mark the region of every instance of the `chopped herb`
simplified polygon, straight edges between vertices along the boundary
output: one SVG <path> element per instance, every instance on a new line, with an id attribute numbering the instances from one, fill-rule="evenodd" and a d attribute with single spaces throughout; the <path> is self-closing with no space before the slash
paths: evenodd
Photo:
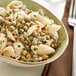
<path id="1" fill-rule="evenodd" d="M 11 14 L 7 13 L 6 12 L 6 16 L 9 16 Z"/>
<path id="2" fill-rule="evenodd" d="M 0 46 L 2 42 L 3 41 L 0 41 Z"/>
<path id="3" fill-rule="evenodd" d="M 31 17 L 30 21 L 34 21 L 33 17 L 32 19 Z"/>
<path id="4" fill-rule="evenodd" d="M 18 19 L 18 16 L 16 16 L 16 19 Z"/>
<path id="5" fill-rule="evenodd" d="M 16 8 L 14 7 L 10 8 L 12 9 Z"/>
<path id="6" fill-rule="evenodd" d="M 33 42 L 31 41 L 30 41 L 31 43 Z"/>
<path id="7" fill-rule="evenodd" d="M 28 48 L 28 45 L 25 45 L 25 48 Z"/>
<path id="8" fill-rule="evenodd" d="M 19 44 L 18 47 L 21 47 Z"/>
<path id="9" fill-rule="evenodd" d="M 0 15 L 1 16 L 3 17 L 3 15 Z"/>
<path id="10" fill-rule="evenodd" d="M 8 35 L 6 31 L 5 35 L 6 33 L 6 37 Z"/>
<path id="11" fill-rule="evenodd" d="M 52 25 L 51 23 L 50 26 Z"/>
<path id="12" fill-rule="evenodd" d="M 35 14 L 34 17 L 37 17 Z"/>
<path id="13" fill-rule="evenodd" d="M 34 48 L 34 52 L 35 51 L 39 48 Z"/>
<path id="14" fill-rule="evenodd" d="M 1 25 L 2 26 L 5 24 L 2 22 Z"/>
<path id="15" fill-rule="evenodd" d="M 11 26 L 12 25 L 7 25 L 7 28 Z"/>
<path id="16" fill-rule="evenodd" d="M 25 24 L 20 24 L 19 26 L 21 29 L 24 25 Z"/>

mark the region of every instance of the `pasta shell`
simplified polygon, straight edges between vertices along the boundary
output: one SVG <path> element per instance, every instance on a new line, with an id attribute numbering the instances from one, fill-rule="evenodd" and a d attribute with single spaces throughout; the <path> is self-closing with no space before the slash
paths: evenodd
<path id="1" fill-rule="evenodd" d="M 15 42 L 13 46 L 15 50 L 15 54 L 16 56 L 20 56 L 21 53 L 24 47 L 22 43 L 20 42 Z"/>
<path id="2" fill-rule="evenodd" d="M 5 16 L 6 14 L 6 10 L 2 7 L 0 7 L 0 15 Z"/>
<path id="3" fill-rule="evenodd" d="M 49 33 L 51 36 L 55 41 L 56 43 L 58 41 L 59 37 L 58 32 L 56 32 L 50 31 Z"/>
<path id="4" fill-rule="evenodd" d="M 55 53 L 55 49 L 52 48 L 52 47 L 42 44 L 38 45 L 40 46 L 33 46 L 31 47 L 32 51 L 36 51 L 38 55 L 46 55 L 50 54 Z M 33 49 L 36 48 L 37 48 L 37 50 Z"/>
<path id="5" fill-rule="evenodd" d="M 44 26 L 43 24 L 38 21 L 36 21 L 34 22 L 41 26 L 42 29 Z"/>
<path id="6" fill-rule="evenodd" d="M 58 32 L 56 31 L 60 30 L 61 26 L 54 24 L 48 27 L 48 32 L 53 31 L 54 32 Z"/>
<path id="7" fill-rule="evenodd" d="M 10 57 L 10 56 L 14 56 L 15 55 L 14 50 L 12 46 L 9 46 L 4 49 L 3 50 L 3 55 Z"/>
<path id="8" fill-rule="evenodd" d="M 15 41 L 15 39 L 11 32 L 10 31 L 9 32 L 7 28 L 7 37 L 13 41 Z"/>
<path id="9" fill-rule="evenodd" d="M 50 25 L 51 24 L 51 20 L 46 17 L 39 15 L 37 15 L 36 20 L 37 21 L 38 21 L 44 25 Z"/>
<path id="10" fill-rule="evenodd" d="M 13 1 L 7 5 L 7 7 L 12 8 L 17 5 L 23 5 L 21 1 Z"/>
<path id="11" fill-rule="evenodd" d="M 4 20 L 3 17 L 0 16 L 0 22 L 1 24 Z"/>
<path id="12" fill-rule="evenodd" d="M 41 30 L 44 26 L 44 25 L 37 21 L 36 20 L 37 25 L 33 25 L 28 29 L 27 34 L 28 36 L 32 34 L 35 30 L 41 32 Z"/>
<path id="13" fill-rule="evenodd" d="M 5 48 L 5 47 L 7 44 L 7 37 L 6 39 L 5 34 L 1 33 L 0 34 L 0 52 L 1 50 L 1 49 Z"/>
<path id="14" fill-rule="evenodd" d="M 28 15 L 32 18 L 35 16 L 39 15 L 38 12 L 33 12 Z"/>
<path id="15" fill-rule="evenodd" d="M 37 27 L 38 26 L 34 25 L 32 26 L 28 29 L 27 34 L 28 36 L 32 34 L 37 28 Z"/>

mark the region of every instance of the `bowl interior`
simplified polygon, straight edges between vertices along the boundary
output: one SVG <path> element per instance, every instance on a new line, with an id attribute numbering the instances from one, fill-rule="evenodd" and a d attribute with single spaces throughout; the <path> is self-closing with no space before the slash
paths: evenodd
<path id="1" fill-rule="evenodd" d="M 62 27 L 59 31 L 58 33 L 59 33 L 61 44 L 60 45 L 56 50 L 56 52 L 51 58 L 55 57 L 62 52 L 65 47 L 67 46 L 68 42 L 68 36 L 65 28 L 63 24 L 51 13 L 41 6 L 36 3 L 35 3 L 30 0 L 21 0 L 23 3 L 24 4 L 30 9 L 35 10 L 33 11 L 37 11 L 39 9 L 43 9 L 44 13 L 48 16 L 46 17 L 50 17 L 49 18 L 54 20 L 56 24 L 63 26 Z M 6 7 L 7 4 L 11 1 L 13 0 L 1 0 L 3 1 L 0 0 L 0 6 L 5 7 Z"/>

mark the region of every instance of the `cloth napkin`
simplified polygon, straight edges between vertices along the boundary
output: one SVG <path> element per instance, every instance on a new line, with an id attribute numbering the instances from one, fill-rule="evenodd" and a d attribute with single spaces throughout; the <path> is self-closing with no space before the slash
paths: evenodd
<path id="1" fill-rule="evenodd" d="M 67 48 L 61 57 L 55 61 L 51 63 L 46 65 L 43 71 L 42 76 L 72 76 L 72 59 L 73 45 L 73 28 L 69 26 L 68 21 L 68 17 L 69 11 L 71 0 L 67 0 L 67 1 L 65 9 L 64 15 L 62 19 L 63 22 L 67 29 L 69 36 L 69 44 Z"/>

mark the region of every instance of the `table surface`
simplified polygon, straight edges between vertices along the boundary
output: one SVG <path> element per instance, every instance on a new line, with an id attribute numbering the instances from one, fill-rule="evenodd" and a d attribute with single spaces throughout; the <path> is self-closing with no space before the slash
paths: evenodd
<path id="1" fill-rule="evenodd" d="M 42 70 L 43 72 L 44 65 L 35 67 L 27 68 L 28 67 L 24 68 L 18 67 L 7 64 L 0 61 L 0 76 L 41 76 Z M 65 4 L 66 2 L 65 1 L 58 3 L 50 3 L 52 2 L 48 3 L 48 0 L 44 2 L 43 0 L 33 0 L 36 1 L 44 6 L 57 16 L 61 21 L 64 11 Z M 48 7 L 49 7 L 50 8 L 48 8 Z"/>

